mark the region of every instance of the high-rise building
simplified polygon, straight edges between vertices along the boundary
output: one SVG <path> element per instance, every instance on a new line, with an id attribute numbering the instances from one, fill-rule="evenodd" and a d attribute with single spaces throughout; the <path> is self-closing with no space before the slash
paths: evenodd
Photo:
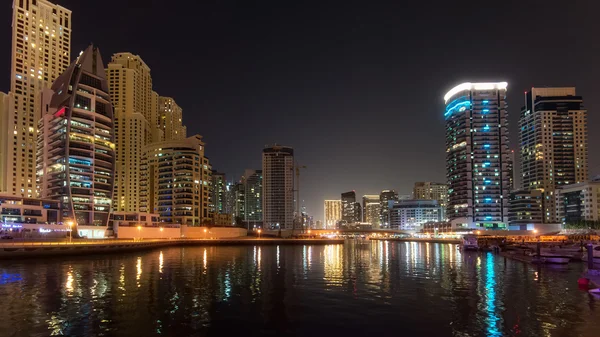
<path id="1" fill-rule="evenodd" d="M 521 147 L 522 185 L 525 190 L 542 189 L 544 194 L 544 223 L 552 223 L 560 221 L 556 216 L 555 189 L 561 186 L 585 182 L 588 178 L 588 168 L 587 111 L 584 107 L 582 97 L 576 95 L 575 87 L 560 87 L 558 88 L 533 88 L 525 94 L 525 105 L 522 109 L 519 124 L 520 128 L 519 135 Z"/>
<path id="2" fill-rule="evenodd" d="M 7 158 L 10 154 L 6 147 L 6 143 L 8 139 L 6 134 L 4 135 L 0 135 L 0 193 L 7 191 L 5 175 L 9 169 L 7 167 Z M 5 126 L 9 125 L 8 119 L 9 101 L 9 95 L 0 91 L 0 125 Z M 6 193 L 10 195 L 13 193 Z"/>
<path id="3" fill-rule="evenodd" d="M 423 224 L 429 222 L 440 222 L 442 219 L 441 215 L 442 211 L 441 207 L 436 200 L 402 200 L 394 202 L 390 210 L 390 228 L 395 229 L 413 231 L 417 231 L 421 229 Z"/>
<path id="4" fill-rule="evenodd" d="M 325 200 L 324 205 L 325 229 L 332 229 L 336 228 L 337 223 L 342 219 L 342 200 Z"/>
<path id="5" fill-rule="evenodd" d="M 263 170 L 263 221 L 265 228 L 284 229 L 293 229 L 294 223 L 294 157 L 293 148 L 276 145 L 275 146 L 263 148 Z"/>
<path id="6" fill-rule="evenodd" d="M 177 140 L 186 138 L 187 131 L 186 127 L 182 123 L 182 108 L 178 106 L 173 98 L 160 96 L 162 97 L 158 97 L 158 107 L 159 127 L 162 131 L 162 140 Z"/>
<path id="7" fill-rule="evenodd" d="M 232 214 L 233 217 L 235 217 L 235 211 L 234 213 L 235 203 L 235 193 L 234 188 L 235 184 L 231 181 L 226 181 L 225 186 L 224 212 L 226 214 Z"/>
<path id="8" fill-rule="evenodd" d="M 509 141 L 508 134 L 508 115 L 506 99 L 507 82 L 497 83 L 463 83 L 453 88 L 444 96 L 446 128 L 447 175 L 449 200 L 447 210 L 447 217 L 453 222 L 475 228 L 489 229 L 498 228 L 505 229 L 508 222 L 508 202 L 511 182 Z"/>
<path id="9" fill-rule="evenodd" d="M 212 172 L 211 196 L 212 214 L 226 214 L 225 210 L 226 186 L 226 180 L 225 173 L 221 173 L 214 170 Z"/>
<path id="10" fill-rule="evenodd" d="M 561 186 L 556 189 L 555 200 L 558 220 L 564 224 L 571 226 L 576 225 L 581 225 L 576 228 L 588 228 L 586 222 L 592 221 L 597 223 L 600 219 L 600 179 L 595 179 L 587 182 Z"/>
<path id="11" fill-rule="evenodd" d="M 445 210 L 447 205 L 448 199 L 448 185 L 440 183 L 432 182 L 417 182 L 414 184 L 413 193 L 414 199 L 427 200 L 436 200 L 442 209 L 442 219 L 445 219 Z"/>
<path id="12" fill-rule="evenodd" d="M 142 208 L 147 210 L 151 213 L 159 214 L 160 222 L 177 223 L 192 226 L 198 226 L 212 221 L 213 217 L 209 206 L 210 200 L 210 184 L 212 180 L 212 170 L 208 159 L 204 155 L 204 143 L 201 135 L 195 135 L 182 140 L 175 140 L 152 143 L 143 149 L 142 170 L 140 183 L 143 194 L 148 196 L 147 203 L 142 203 Z"/>
<path id="13" fill-rule="evenodd" d="M 108 85 L 99 49 L 89 46 L 54 83 L 51 89 L 44 89 L 41 95 L 40 111 L 43 116 L 39 122 L 39 130 L 37 146 L 37 172 L 41 198 L 61 201 L 63 218 L 74 222 L 78 225 L 107 226 L 111 208 L 114 180 L 115 147 L 113 129 L 113 110 L 108 92 Z"/>
<path id="14" fill-rule="evenodd" d="M 535 229 L 535 225 L 543 223 L 543 191 L 538 189 L 533 190 L 518 190 L 510 192 L 509 207 L 509 223 L 510 229 L 517 230 L 531 230 Z"/>
<path id="15" fill-rule="evenodd" d="M 240 182 L 235 183 L 233 186 L 234 203 L 233 214 L 236 222 L 244 221 L 246 217 L 245 186 L 245 182 L 243 178 Z"/>
<path id="16" fill-rule="evenodd" d="M 255 222 L 262 221 L 262 189 L 263 179 L 262 170 L 246 170 L 244 174 L 245 182 L 245 220 L 248 221 Z"/>
<path id="17" fill-rule="evenodd" d="M 380 222 L 380 211 L 381 207 L 380 200 L 380 195 L 363 195 L 363 222 L 369 223 L 375 228 L 379 228 Z"/>
<path id="18" fill-rule="evenodd" d="M 379 194 L 380 200 L 380 228 L 390 228 L 389 210 L 394 201 L 398 201 L 399 197 L 397 192 L 393 190 L 384 190 Z"/>
<path id="19" fill-rule="evenodd" d="M 360 222 L 360 219 L 356 219 L 356 195 L 355 191 L 348 191 L 350 192 L 345 192 L 341 194 L 342 210 L 342 220 L 348 223 Z"/>
<path id="20" fill-rule="evenodd" d="M 127 212 L 154 212 L 142 208 L 141 204 L 150 204 L 150 198 L 140 186 L 141 176 L 141 169 L 144 147 L 157 140 L 157 127 L 149 122 L 156 119 L 156 96 L 152 89 L 152 82 L 150 69 L 139 56 L 124 52 L 114 54 L 106 70 L 109 82 L 109 92 L 114 106 L 115 120 L 116 162 L 114 201 L 113 206 L 114 211 Z"/>
<path id="21" fill-rule="evenodd" d="M 12 29 L 11 80 L 10 92 L 5 99 L 5 113 L 2 121 L 3 133 L 0 137 L 0 145 L 3 156 L 2 162 L 3 166 L 0 177 L 0 188 L 12 195 L 27 197 L 35 197 L 38 193 L 36 183 L 36 143 L 40 113 L 40 92 L 45 88 L 50 88 L 55 79 L 66 70 L 69 65 L 71 38 L 71 11 L 63 7 L 44 0 L 20 0 L 13 2 Z"/>

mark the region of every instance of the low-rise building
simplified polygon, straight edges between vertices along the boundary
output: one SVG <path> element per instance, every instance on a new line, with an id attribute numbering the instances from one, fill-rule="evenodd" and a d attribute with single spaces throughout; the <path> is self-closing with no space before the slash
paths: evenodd
<path id="1" fill-rule="evenodd" d="M 544 219 L 543 210 L 543 194 L 542 190 L 535 189 L 537 190 L 518 190 L 510 193 L 509 206 L 509 229 L 514 230 L 533 230 L 536 224 L 542 224 Z"/>
<path id="2" fill-rule="evenodd" d="M 567 185 L 557 188 L 555 196 L 556 200 L 557 218 L 568 227 L 573 226 L 587 222 L 600 220 L 600 179 L 597 178 L 589 182 Z"/>
<path id="3" fill-rule="evenodd" d="M 390 224 L 390 228 L 393 229 L 417 231 L 422 229 L 422 224 L 429 222 L 438 222 L 442 220 L 442 208 L 436 200 L 401 200 L 394 203 L 389 210 Z"/>
<path id="4" fill-rule="evenodd" d="M 57 224 L 62 222 L 61 211 L 60 213 L 61 205 L 60 201 L 49 199 L 27 198 L 18 196 L 6 195 L 2 194 L 0 197 L 0 220 L 3 228 L 12 228 L 12 224 Z"/>
<path id="5" fill-rule="evenodd" d="M 214 215 L 214 225 L 217 226 L 232 226 L 234 221 L 233 218 L 232 214 L 221 213 L 217 213 L 215 214 Z"/>

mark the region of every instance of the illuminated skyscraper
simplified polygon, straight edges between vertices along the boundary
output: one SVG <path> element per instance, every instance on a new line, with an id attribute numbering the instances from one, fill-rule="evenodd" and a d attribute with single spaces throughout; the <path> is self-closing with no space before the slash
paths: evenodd
<path id="1" fill-rule="evenodd" d="M 157 120 L 157 94 L 152 91 L 152 81 L 150 69 L 140 57 L 127 52 L 114 54 L 106 70 L 109 82 L 109 92 L 114 106 L 115 116 L 115 134 L 116 150 L 115 200 L 113 207 L 115 211 L 138 212 L 151 212 L 142 208 L 142 204 L 149 204 L 148 196 L 140 186 L 140 180 L 145 179 L 141 175 L 141 167 L 144 147 L 153 141 L 160 140 L 158 126 L 150 122 Z"/>
<path id="2" fill-rule="evenodd" d="M 54 83 L 51 89 L 44 89 L 41 95 L 41 108 L 43 116 L 39 122 L 39 130 L 37 146 L 37 170 L 40 195 L 44 198 L 62 201 L 62 218 L 74 221 L 79 225 L 107 226 L 111 207 L 114 181 L 115 150 L 113 129 L 114 125 L 113 111 L 108 92 L 108 86 L 99 49 L 90 46 L 77 59 Z"/>
<path id="3" fill-rule="evenodd" d="M 52 84 L 69 66 L 71 34 L 71 11 L 65 8 L 45 0 L 14 0 L 13 5 L 12 28 L 11 75 L 11 88 L 5 103 L 5 113 L 2 119 L 3 132 L 0 138 L 3 168 L 0 172 L 0 189 L 14 195 L 33 197 L 37 196 L 36 177 L 36 151 L 35 147 L 40 117 L 40 93 L 42 89 L 49 88 Z"/>
<path id="4" fill-rule="evenodd" d="M 385 190 L 380 193 L 380 224 L 381 228 L 389 228 L 390 222 L 389 216 L 389 212 L 390 208 L 394 201 L 398 201 L 399 197 L 397 192 L 393 190 Z"/>
<path id="5" fill-rule="evenodd" d="M 324 208 L 325 224 L 325 229 L 332 229 L 336 228 L 336 224 L 342 219 L 342 200 L 325 200 Z"/>
<path id="6" fill-rule="evenodd" d="M 371 224 L 374 228 L 378 228 L 380 223 L 380 210 L 381 206 L 380 201 L 380 195 L 363 195 L 363 206 L 362 204 L 363 211 L 363 217 L 362 221 Z"/>
<path id="7" fill-rule="evenodd" d="M 519 133 L 522 168 L 522 185 L 525 190 L 532 190 L 539 189 L 543 191 L 543 214 L 545 223 L 553 223 L 561 220 L 556 216 L 555 189 L 567 185 L 586 182 L 588 177 L 587 111 L 584 107 L 582 96 L 577 96 L 575 87 L 557 88 L 533 88 L 525 94 L 525 105 L 522 109 L 519 124 Z"/>
<path id="8" fill-rule="evenodd" d="M 511 167 L 508 143 L 508 115 L 506 99 L 507 82 L 497 83 L 463 83 L 450 90 L 444 97 L 445 103 L 447 170 L 449 201 L 447 209 L 447 217 L 453 222 L 464 226 L 480 228 L 505 228 L 508 221 L 508 206 L 511 177 Z"/>
<path id="9" fill-rule="evenodd" d="M 213 169 L 212 174 L 211 195 L 211 201 L 212 213 L 217 214 L 225 214 L 225 208 L 226 200 L 225 202 L 226 194 L 226 180 L 225 173 L 220 173 Z"/>
<path id="10" fill-rule="evenodd" d="M 294 224 L 294 198 L 293 194 L 294 190 L 294 153 L 292 148 L 283 146 L 276 145 L 271 147 L 267 147 L 263 149 L 263 217 L 265 228 L 284 229 L 292 229 Z"/>
<path id="11" fill-rule="evenodd" d="M 182 108 L 178 106 L 173 98 L 167 97 L 158 97 L 158 107 L 159 127 L 162 131 L 162 140 L 177 140 L 186 138 L 187 131 L 186 127 L 182 123 Z"/>
<path id="12" fill-rule="evenodd" d="M 262 221 L 262 191 L 263 177 L 262 170 L 246 170 L 244 174 L 245 182 L 245 220 L 253 222 Z"/>
<path id="13" fill-rule="evenodd" d="M 197 226 L 211 222 L 213 218 L 210 207 L 210 184 L 212 180 L 212 170 L 208 159 L 204 155 L 204 144 L 200 135 L 196 135 L 182 140 L 175 140 L 152 143 L 143 149 L 142 168 L 140 185 L 143 195 L 147 195 L 148 199 L 142 203 L 142 208 L 152 213 L 160 214 L 160 220 L 169 223 L 176 223 L 193 226 Z"/>
<path id="14" fill-rule="evenodd" d="M 361 221 L 361 219 L 356 217 L 357 216 L 356 207 L 356 195 L 355 191 L 346 192 L 341 194 L 342 210 L 342 220 L 348 223 L 352 223 Z"/>

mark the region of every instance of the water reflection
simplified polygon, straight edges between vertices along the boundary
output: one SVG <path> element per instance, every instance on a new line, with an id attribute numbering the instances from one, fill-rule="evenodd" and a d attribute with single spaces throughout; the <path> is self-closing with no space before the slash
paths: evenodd
<path id="1" fill-rule="evenodd" d="M 390 330 L 402 326 L 402 335 L 465 336 L 588 336 L 600 328 L 598 308 L 587 294 L 572 288 L 581 271 L 580 264 L 557 270 L 526 265 L 485 253 L 460 253 L 455 245 L 407 243 L 359 240 L 342 245 L 312 246 L 221 247 L 185 247 L 131 254 L 16 262 L 2 266 L 2 275 L 20 275 L 0 284 L 0 330 L 2 335 L 29 336 L 61 335 L 85 336 L 228 335 L 331 335 L 328 329 L 335 329 L 336 334 L 355 335 L 362 330 L 374 335 L 388 335 Z"/>

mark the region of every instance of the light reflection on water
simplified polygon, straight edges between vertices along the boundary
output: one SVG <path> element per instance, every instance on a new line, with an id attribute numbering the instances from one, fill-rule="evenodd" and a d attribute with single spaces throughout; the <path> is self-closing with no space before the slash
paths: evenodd
<path id="1" fill-rule="evenodd" d="M 599 304 L 574 286 L 583 266 L 574 263 L 563 269 L 536 267 L 505 259 L 491 253 L 461 253 L 454 244 L 406 243 L 359 240 L 342 245 L 311 246 L 201 247 L 173 248 L 134 254 L 95 256 L 85 258 L 45 259 L 6 263 L 0 267 L 1 275 L 20 275 L 0 284 L 0 330 L 3 336 L 36 336 L 59 335 L 87 336 L 224 335 L 234 334 L 255 335 L 364 335 L 389 335 L 389 329 L 402 328 L 402 335 L 451 336 L 593 336 L 600 328 Z"/>

